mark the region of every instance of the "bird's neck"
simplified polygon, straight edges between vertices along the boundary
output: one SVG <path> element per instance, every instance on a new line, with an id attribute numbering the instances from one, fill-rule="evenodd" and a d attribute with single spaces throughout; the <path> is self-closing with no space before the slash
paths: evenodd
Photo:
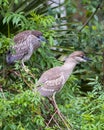
<path id="1" fill-rule="evenodd" d="M 70 74 L 71 74 L 73 70 L 78 63 L 77 61 L 76 63 L 76 61 L 72 59 L 67 59 L 69 60 L 66 60 L 63 66 L 62 65 L 63 70 Z"/>

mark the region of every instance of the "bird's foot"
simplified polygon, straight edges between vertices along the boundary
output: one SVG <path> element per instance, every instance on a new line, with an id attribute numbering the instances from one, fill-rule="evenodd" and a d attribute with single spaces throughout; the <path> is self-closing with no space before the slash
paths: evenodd
<path id="1" fill-rule="evenodd" d="M 29 71 L 28 67 L 24 66 L 23 68 L 27 74 L 28 72 L 29 74 L 30 69 Z"/>

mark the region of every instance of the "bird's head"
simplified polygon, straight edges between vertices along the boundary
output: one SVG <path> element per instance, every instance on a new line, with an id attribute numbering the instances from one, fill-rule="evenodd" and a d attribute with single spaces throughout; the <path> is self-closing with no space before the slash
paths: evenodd
<path id="1" fill-rule="evenodd" d="M 36 36 L 40 41 L 46 42 L 46 40 L 43 36 L 42 32 L 35 30 L 36 31 L 32 31 L 32 34 Z"/>
<path id="2" fill-rule="evenodd" d="M 92 60 L 86 57 L 84 52 L 80 51 L 76 51 L 74 52 L 73 53 L 69 55 L 69 58 L 73 59 L 75 62 L 79 63 L 80 62 L 84 62 Z"/>

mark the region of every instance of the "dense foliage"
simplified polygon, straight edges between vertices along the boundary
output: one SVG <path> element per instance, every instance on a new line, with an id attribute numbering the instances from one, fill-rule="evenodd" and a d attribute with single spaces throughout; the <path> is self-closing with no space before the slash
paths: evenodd
<path id="1" fill-rule="evenodd" d="M 75 2 L 75 0 L 64 0 L 63 3 L 60 3 L 49 0 L 42 1 L 36 0 L 29 0 L 31 1 L 25 0 L 22 1 L 18 0 L 0 0 L 0 130 L 50 130 L 67 129 L 65 125 L 62 121 L 57 114 L 56 114 L 51 122 L 47 124 L 54 113 L 54 109 L 47 99 L 40 96 L 37 92 L 33 91 L 34 88 L 36 88 L 35 84 L 38 79 L 44 71 L 54 66 L 61 65 L 63 60 L 65 56 L 69 54 L 75 50 L 84 50 L 88 56 L 92 59 L 92 62 L 82 64 L 77 66 L 73 74 L 69 79 L 63 88 L 61 92 L 56 95 L 56 100 L 61 112 L 66 116 L 67 121 L 67 126 L 72 130 L 104 130 L 104 87 L 103 89 L 104 81 L 104 36 L 103 38 L 104 30 L 104 20 L 103 22 L 104 14 L 104 2 L 101 0 L 92 1 L 88 0 L 84 0 Z M 29 61 L 25 63 L 30 71 L 28 74 L 22 70 L 19 61 L 15 65 L 9 66 L 6 64 L 5 59 L 6 53 L 9 47 L 14 44 L 13 39 L 14 35 L 24 30 L 40 30 L 44 35 L 48 41 L 48 43 L 44 43 L 37 51 L 36 50 Z M 66 16 L 62 14 L 66 9 Z M 51 5 L 56 4 L 56 7 Z"/>

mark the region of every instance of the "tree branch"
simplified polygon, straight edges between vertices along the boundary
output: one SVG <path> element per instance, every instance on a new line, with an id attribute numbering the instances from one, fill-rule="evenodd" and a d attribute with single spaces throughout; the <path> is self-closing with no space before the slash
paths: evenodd
<path id="1" fill-rule="evenodd" d="M 103 0 L 101 0 L 101 1 L 96 8 L 96 9 L 87 20 L 83 25 L 79 31 L 78 32 L 78 33 L 82 31 L 84 28 L 89 22 L 97 12 L 98 10 L 101 6 L 103 2 Z"/>

